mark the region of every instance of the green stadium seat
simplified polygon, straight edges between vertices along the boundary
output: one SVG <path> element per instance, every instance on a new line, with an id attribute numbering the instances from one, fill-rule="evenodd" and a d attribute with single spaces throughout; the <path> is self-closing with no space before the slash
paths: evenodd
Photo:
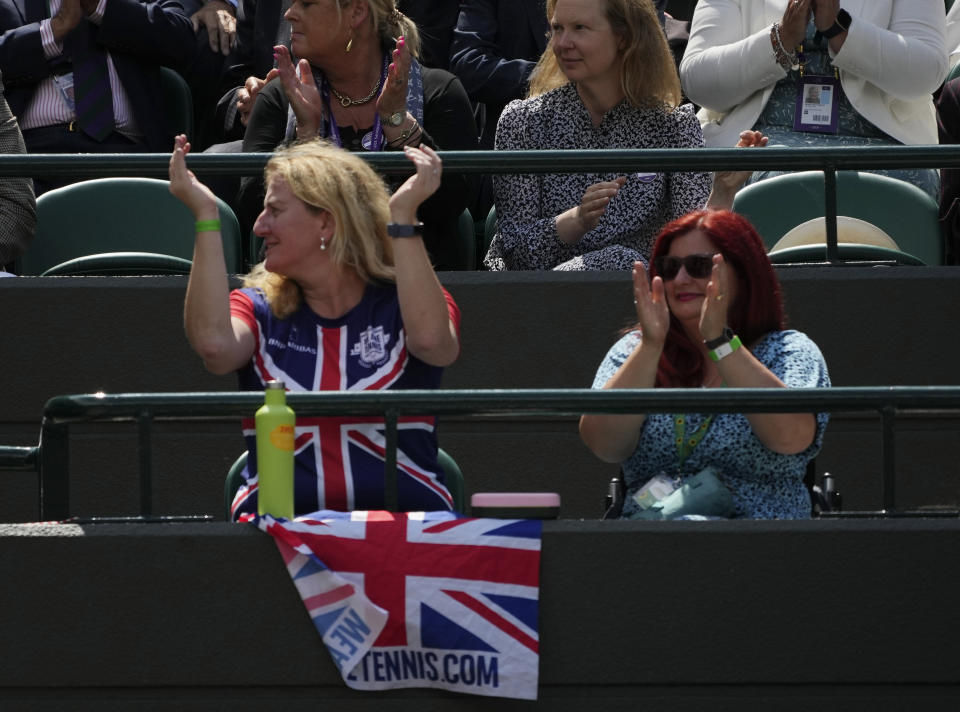
<path id="1" fill-rule="evenodd" d="M 192 94 L 188 84 L 180 74 L 168 67 L 160 67 L 163 104 L 165 111 L 165 125 L 168 133 L 174 136 L 183 133 L 189 138 L 194 138 L 194 112 Z"/>
<path id="2" fill-rule="evenodd" d="M 37 199 L 37 227 L 35 236 L 29 248 L 15 264 L 20 275 L 64 274 L 167 274 L 188 272 L 193 253 L 195 231 L 193 215 L 185 205 L 170 193 L 168 180 L 135 177 L 115 177 L 83 181 L 46 192 Z M 242 252 L 239 225 L 233 211 L 225 202 L 218 200 L 227 270 L 231 273 L 242 273 Z"/>
<path id="3" fill-rule="evenodd" d="M 852 171 L 837 172 L 837 214 L 862 219 L 875 225 L 887 233 L 897 244 L 900 250 L 929 265 L 942 265 L 944 261 L 944 243 L 938 220 L 937 202 L 917 187 L 904 181 L 876 174 Z M 738 192 L 732 209 L 748 218 L 757 229 L 769 250 L 793 227 L 825 214 L 824 179 L 821 171 L 806 171 L 772 177 L 747 186 Z"/>
<path id="4" fill-rule="evenodd" d="M 454 267 L 460 270 L 475 270 L 477 265 L 476 258 L 477 253 L 475 231 L 475 224 L 469 210 L 465 209 L 458 218 L 458 246 L 456 259 Z"/>
<path id="5" fill-rule="evenodd" d="M 466 504 L 465 485 L 462 472 L 458 464 L 450 454 L 441 448 L 438 448 L 438 462 L 444 472 L 446 485 L 452 496 L 454 510 L 460 513 L 464 513 Z"/>
<path id="6" fill-rule="evenodd" d="M 115 252 L 111 253 L 82 256 L 61 263 L 43 272 L 41 276 L 135 276 L 147 273 L 151 275 L 188 275 L 192 265 L 191 261 L 176 256 L 142 252 Z"/>
<path id="7" fill-rule="evenodd" d="M 890 262 L 901 265 L 920 266 L 926 264 L 915 256 L 902 251 L 878 246 L 856 243 L 838 243 L 839 258 L 844 261 L 881 262 Z M 826 245 L 820 244 L 809 244 L 775 250 L 767 254 L 772 264 L 789 264 L 823 262 L 827 260 Z"/>

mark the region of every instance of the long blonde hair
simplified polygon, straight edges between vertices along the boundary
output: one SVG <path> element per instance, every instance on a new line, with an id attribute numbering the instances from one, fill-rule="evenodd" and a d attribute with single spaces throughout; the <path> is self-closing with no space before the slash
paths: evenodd
<path id="1" fill-rule="evenodd" d="M 680 102 L 682 94 L 675 63 L 651 0 L 605 0 L 606 17 L 614 34 L 620 39 L 622 47 L 620 73 L 621 88 L 630 104 L 636 107 L 657 107 L 673 110 Z M 528 97 L 538 96 L 569 82 L 558 64 L 551 39 L 531 75 Z M 558 0 L 546 0 L 546 11 L 548 22 L 552 20 Z"/>
<path id="2" fill-rule="evenodd" d="M 385 231 L 389 216 L 389 192 L 382 178 L 360 157 L 321 139 L 311 139 L 279 149 L 268 162 L 264 174 L 265 185 L 278 178 L 284 181 L 292 193 L 312 211 L 326 211 L 333 217 L 335 225 L 328 247 L 330 258 L 337 265 L 352 269 L 365 281 L 394 281 L 392 242 Z M 261 288 L 275 316 L 285 319 L 298 308 L 302 299 L 302 290 L 294 279 L 268 271 L 261 262 L 243 279 L 244 286 Z"/>

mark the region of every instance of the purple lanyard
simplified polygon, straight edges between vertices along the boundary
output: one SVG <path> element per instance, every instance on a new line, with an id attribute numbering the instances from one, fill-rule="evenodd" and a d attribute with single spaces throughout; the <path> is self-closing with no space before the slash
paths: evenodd
<path id="1" fill-rule="evenodd" d="M 321 82 L 321 96 L 326 114 L 329 118 L 330 129 L 329 133 L 332 140 L 336 145 L 342 148 L 342 141 L 338 127 L 330 105 L 330 86 L 324 75 Z M 364 148 L 369 151 L 377 152 L 382 150 L 383 142 L 383 137 L 379 112 L 375 112 L 375 117 L 373 127 L 370 132 L 362 137 L 361 142 Z M 382 86 L 386 79 L 388 64 L 385 56 L 378 86 Z"/>

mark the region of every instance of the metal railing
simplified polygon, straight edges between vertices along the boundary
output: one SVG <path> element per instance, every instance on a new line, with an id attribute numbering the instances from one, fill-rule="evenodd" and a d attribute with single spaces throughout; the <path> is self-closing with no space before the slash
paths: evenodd
<path id="1" fill-rule="evenodd" d="M 654 171 L 777 170 L 863 170 L 901 167 L 960 168 L 960 145 L 921 145 L 916 146 L 818 147 L 769 147 L 759 150 L 727 148 L 554 150 L 520 151 L 440 151 L 445 171 L 463 173 L 574 173 L 592 171 L 645 170 Z M 1 154 L 0 159 L 0 176 L 65 177 L 142 176 L 167 177 L 169 154 Z M 199 175 L 221 174 L 252 175 L 261 173 L 271 153 L 199 154 L 188 156 L 188 166 Z M 398 175 L 412 172 L 411 164 L 401 152 L 358 153 L 381 173 Z"/>
<path id="2" fill-rule="evenodd" d="M 17 470 L 36 470 L 38 467 L 38 460 L 39 446 L 0 446 L 0 470 L 4 469 Z"/>
<path id="3" fill-rule="evenodd" d="M 769 147 L 759 150 L 727 148 L 677 149 L 618 149 L 519 151 L 441 151 L 445 171 L 467 173 L 575 173 L 589 171 L 690 171 L 743 170 L 821 170 L 824 174 L 826 241 L 826 259 L 832 263 L 840 262 L 837 233 L 837 171 L 885 168 L 960 168 L 960 145 L 921 145 L 917 146 L 820 147 Z M 34 154 L 30 155 L 0 155 L 0 176 L 33 176 L 89 178 L 111 176 L 167 176 L 169 154 Z M 188 156 L 188 166 L 199 175 L 255 175 L 262 171 L 271 153 L 215 154 L 199 153 Z M 400 152 L 358 153 L 383 174 L 394 175 L 411 173 L 411 162 Z"/>
<path id="4" fill-rule="evenodd" d="M 288 403 L 300 416 L 377 415 L 384 417 L 386 438 L 385 485 L 387 509 L 397 510 L 396 468 L 397 424 L 400 415 L 416 415 L 524 418 L 543 416 L 578 416 L 583 413 L 772 412 L 876 412 L 881 419 L 882 497 L 884 511 L 896 511 L 894 430 L 896 415 L 907 412 L 960 413 L 960 387 L 932 387 L 847 387 L 824 389 L 725 389 L 718 391 L 699 389 L 648 389 L 601 391 L 584 389 L 496 390 L 429 390 L 350 392 L 288 393 Z M 261 392 L 215 392 L 211 393 L 155 393 L 61 395 L 48 401 L 45 407 L 37 459 L 40 482 L 40 510 L 42 519 L 64 519 L 70 516 L 69 495 L 70 470 L 69 429 L 72 424 L 109 421 L 136 422 L 140 473 L 140 516 L 152 516 L 152 426 L 155 420 L 182 419 L 216 419 L 250 417 L 263 402 Z"/>

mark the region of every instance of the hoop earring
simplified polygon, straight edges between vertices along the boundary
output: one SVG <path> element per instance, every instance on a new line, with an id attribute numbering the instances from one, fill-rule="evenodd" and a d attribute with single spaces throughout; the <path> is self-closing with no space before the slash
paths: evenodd
<path id="1" fill-rule="evenodd" d="M 351 35 L 349 39 L 345 49 L 345 53 L 350 53 L 351 49 L 352 49 L 353 35 L 352 31 L 351 30 Z"/>

